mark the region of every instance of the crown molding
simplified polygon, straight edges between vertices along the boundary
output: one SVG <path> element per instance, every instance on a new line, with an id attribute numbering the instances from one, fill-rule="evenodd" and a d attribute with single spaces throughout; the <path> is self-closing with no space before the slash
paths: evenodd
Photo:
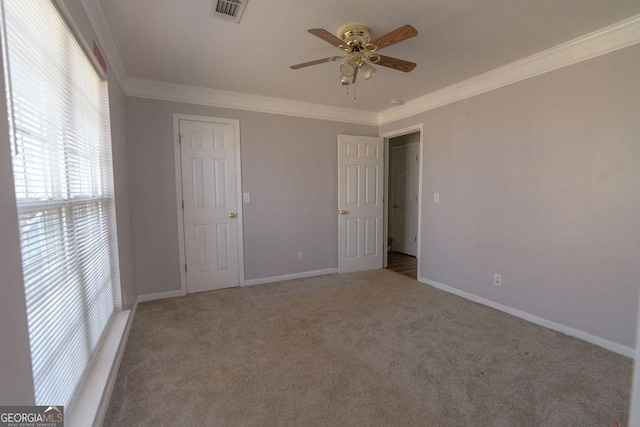
<path id="1" fill-rule="evenodd" d="M 378 124 L 382 125 L 433 109 L 539 75 L 630 46 L 640 42 L 640 14 L 596 31 L 477 76 L 407 102 L 403 105 L 385 110 L 378 114 Z"/>
<path id="2" fill-rule="evenodd" d="M 186 85 L 130 77 L 127 81 L 124 89 L 127 96 L 211 106 L 225 108 L 244 110 L 309 118 L 377 126 L 378 122 L 378 113 L 371 111 L 365 111 L 277 98 Z"/>
<path id="3" fill-rule="evenodd" d="M 93 29 L 96 35 L 99 44 L 122 89 L 124 90 L 128 77 L 126 70 L 112 35 L 102 8 L 98 0 L 81 0 L 82 5 Z"/>
<path id="4" fill-rule="evenodd" d="M 377 126 L 378 122 L 378 112 L 365 111 L 270 97 L 254 95 L 172 83 L 150 80 L 129 77 L 111 33 L 102 8 L 97 0 L 81 0 L 82 5 L 93 28 L 99 43 L 114 73 L 126 95 L 130 96 L 187 103 L 294 116 Z"/>
<path id="5" fill-rule="evenodd" d="M 130 96 L 268 113 L 370 125 L 383 125 L 530 78 L 639 43 L 640 39 L 640 15 L 638 15 L 485 73 L 406 102 L 403 106 L 392 107 L 379 113 L 249 94 L 128 77 L 127 73 L 98 0 L 80 0 L 96 34 L 97 39 L 114 73 L 126 95 Z"/>

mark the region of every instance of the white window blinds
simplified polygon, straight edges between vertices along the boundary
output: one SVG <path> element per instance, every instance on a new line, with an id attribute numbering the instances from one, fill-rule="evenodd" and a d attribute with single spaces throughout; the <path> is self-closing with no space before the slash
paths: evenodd
<path id="1" fill-rule="evenodd" d="M 115 308 L 119 305 L 119 290 L 112 180 L 110 129 L 107 87 L 51 0 L 3 0 L 3 51 L 12 136 L 13 169 L 20 228 L 22 259 L 36 401 L 38 405 L 69 405 Z"/>

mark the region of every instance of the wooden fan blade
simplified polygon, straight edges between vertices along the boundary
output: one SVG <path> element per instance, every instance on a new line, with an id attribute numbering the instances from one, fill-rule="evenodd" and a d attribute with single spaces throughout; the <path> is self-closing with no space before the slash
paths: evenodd
<path id="1" fill-rule="evenodd" d="M 344 42 L 326 30 L 324 29 L 309 29 L 308 32 L 336 47 L 340 47 L 340 46 L 344 45 Z"/>
<path id="2" fill-rule="evenodd" d="M 415 63 L 399 59 L 382 55 L 379 54 L 380 60 L 373 65 L 379 65 L 401 71 L 406 72 L 410 72 L 415 68 L 417 64 Z"/>
<path id="3" fill-rule="evenodd" d="M 341 58 L 338 56 L 332 56 L 334 57 L 330 57 L 316 60 L 303 63 L 290 66 L 291 69 L 298 69 L 306 67 L 323 63 L 328 62 L 334 61 Z"/>
<path id="4" fill-rule="evenodd" d="M 416 29 L 410 25 L 406 24 L 370 42 L 377 46 L 379 50 L 410 38 L 416 36 L 418 33 Z"/>

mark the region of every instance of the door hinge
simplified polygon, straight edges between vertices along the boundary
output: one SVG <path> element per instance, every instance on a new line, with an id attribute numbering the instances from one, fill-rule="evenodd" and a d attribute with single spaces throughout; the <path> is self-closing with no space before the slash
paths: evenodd
<path id="1" fill-rule="evenodd" d="M 418 161 L 418 155 L 416 155 L 416 161 Z"/>
<path id="2" fill-rule="evenodd" d="M 414 242 L 417 242 L 417 236 L 414 236 Z"/>
<path id="3" fill-rule="evenodd" d="M 182 144 L 182 140 L 184 136 L 183 134 L 179 133 L 179 143 Z"/>
<path id="4" fill-rule="evenodd" d="M 184 267 L 186 273 L 187 271 L 187 265 L 185 262 Z"/>
<path id="5" fill-rule="evenodd" d="M 182 200 L 182 208 L 184 211 L 184 200 Z"/>

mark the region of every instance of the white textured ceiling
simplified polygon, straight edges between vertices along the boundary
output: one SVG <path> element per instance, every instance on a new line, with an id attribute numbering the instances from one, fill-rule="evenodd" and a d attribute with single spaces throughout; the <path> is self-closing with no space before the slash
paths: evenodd
<path id="1" fill-rule="evenodd" d="M 103 10 L 129 76 L 364 110 L 381 111 L 389 108 L 391 99 L 410 100 L 562 43 L 640 13 L 640 0 L 405 0 L 401 1 L 361 0 L 250 0 L 241 22 L 237 24 L 208 17 L 211 0 L 100 0 Z M 418 63 L 416 69 L 409 74 L 381 67 L 371 81 L 359 81 L 356 87 L 358 100 L 353 101 L 339 83 L 338 63 L 327 63 L 293 71 L 290 65 L 339 54 L 339 50 L 306 32 L 310 28 L 325 28 L 335 35 L 341 26 L 360 22 L 370 27 L 374 38 L 405 24 L 410 24 L 418 30 L 418 36 L 385 49 L 380 53 Z"/>

